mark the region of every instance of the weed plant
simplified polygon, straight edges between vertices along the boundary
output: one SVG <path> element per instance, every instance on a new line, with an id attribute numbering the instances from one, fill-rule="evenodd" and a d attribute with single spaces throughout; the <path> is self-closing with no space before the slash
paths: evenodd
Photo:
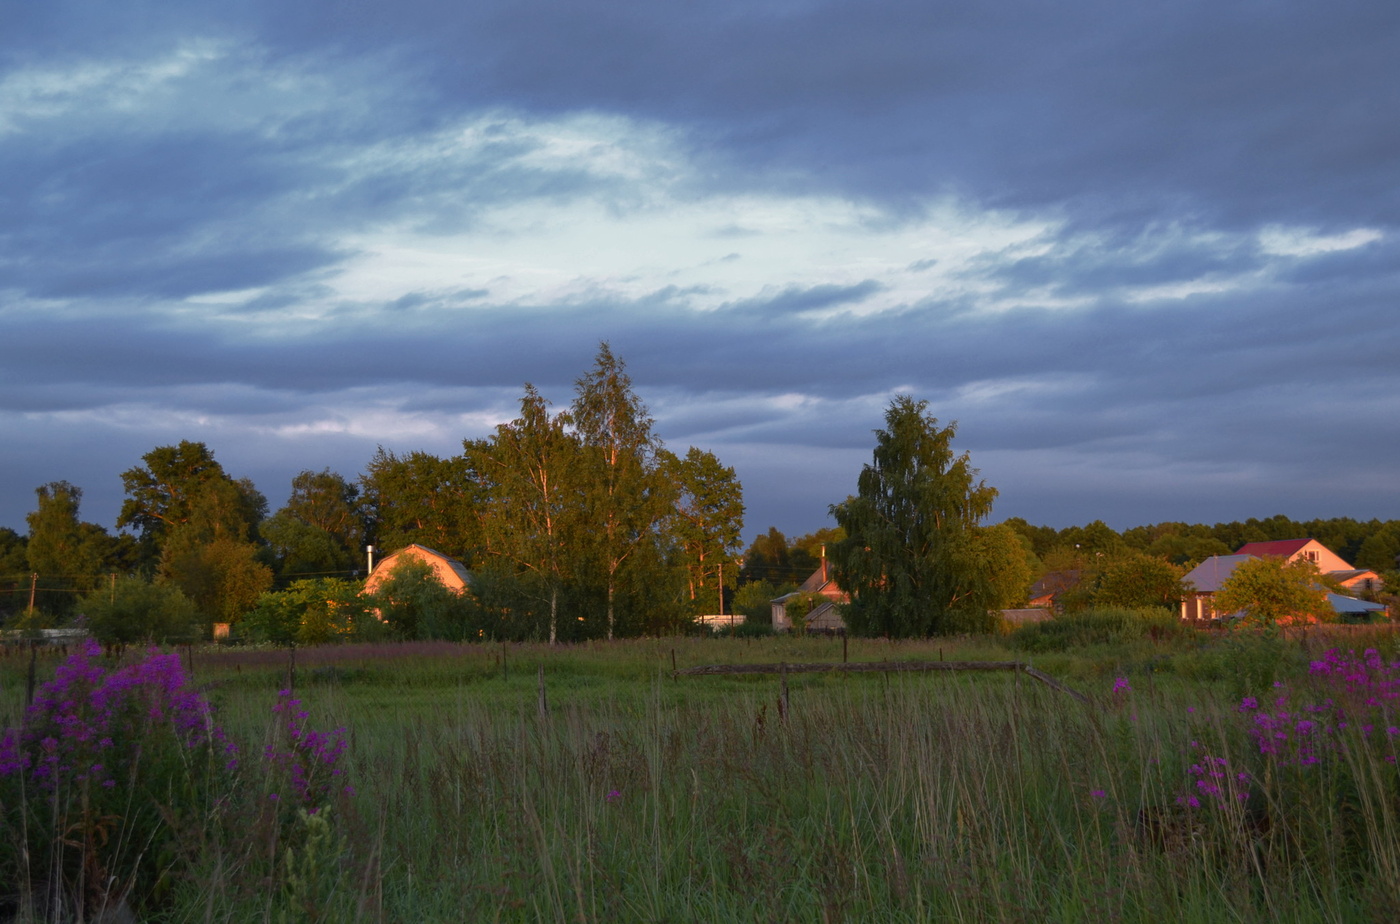
<path id="1" fill-rule="evenodd" d="M 1314 650 L 1317 640 L 1273 639 L 1274 679 L 1237 697 L 1230 660 L 1253 656 L 1214 638 L 1148 637 L 1034 655 L 1038 667 L 1079 681 L 1092 706 L 1015 673 L 671 677 L 671 665 L 841 660 L 841 639 L 665 639 L 572 646 L 484 645 L 345 646 L 297 651 L 292 695 L 287 650 L 201 652 L 195 662 L 231 739 L 269 745 L 256 786 L 245 774 L 238 817 L 209 815 L 210 834 L 154 920 L 521 921 L 1368 921 L 1400 918 L 1400 785 L 1395 764 L 1397 665 L 1384 651 Z M 907 643 L 850 639 L 851 660 L 1007 660 L 1028 655 L 991 636 Z M 294 770 L 269 755 L 297 753 L 315 779 L 303 799 Z M 1219 658 L 1222 676 L 1177 669 Z M 298 739 L 299 730 L 340 726 L 344 734 Z M 542 667 L 548 696 L 543 710 L 537 690 Z"/>

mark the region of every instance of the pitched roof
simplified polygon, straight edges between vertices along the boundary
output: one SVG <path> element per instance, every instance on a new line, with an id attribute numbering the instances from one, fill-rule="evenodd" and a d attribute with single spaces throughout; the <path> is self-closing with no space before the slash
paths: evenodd
<path id="1" fill-rule="evenodd" d="M 1221 585 L 1228 579 L 1239 564 L 1258 556 L 1248 554 L 1237 554 L 1225 556 L 1213 556 L 1200 563 L 1182 579 L 1193 586 L 1196 592 L 1211 593 L 1218 591 Z"/>
<path id="2" fill-rule="evenodd" d="M 414 542 L 410 547 L 419 549 L 443 560 L 465 584 L 470 584 L 473 576 L 463 563 L 438 551 Z"/>
<path id="3" fill-rule="evenodd" d="M 1359 613 L 1380 612 L 1386 609 L 1385 604 L 1375 603 L 1329 592 L 1327 596 L 1328 601 L 1336 612 L 1340 614 L 1352 614 Z"/>
<path id="4" fill-rule="evenodd" d="M 1238 549 L 1236 554 L 1241 555 L 1290 557 L 1315 540 L 1309 538 L 1282 540 L 1248 543 Z"/>
<path id="5" fill-rule="evenodd" d="M 1029 599 L 1035 599 L 1048 595 L 1057 595 L 1075 587 L 1081 580 L 1081 570 L 1072 569 L 1060 571 L 1050 571 L 1045 574 L 1034 583 L 1029 593 Z"/>

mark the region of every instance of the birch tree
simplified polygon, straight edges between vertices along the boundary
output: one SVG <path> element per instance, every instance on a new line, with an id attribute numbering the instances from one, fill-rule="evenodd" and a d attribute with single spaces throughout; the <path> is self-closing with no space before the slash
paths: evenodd
<path id="1" fill-rule="evenodd" d="M 639 551 L 658 541 L 658 527 L 673 509 L 675 490 L 661 475 L 657 459 L 662 445 L 652 431 L 652 418 L 633 390 L 624 366 L 605 342 L 600 345 L 593 370 L 576 381 L 576 396 L 568 415 L 581 444 L 588 521 L 592 524 L 591 555 L 593 569 L 601 582 L 605 603 L 606 638 L 613 638 L 617 625 L 617 597 L 624 569 Z"/>
<path id="2" fill-rule="evenodd" d="M 830 510 L 848 536 L 832 549 L 833 576 L 840 587 L 851 595 L 845 618 L 853 633 L 868 635 L 921 636 L 982 628 L 989 622 L 987 607 L 997 596 L 989 571 L 978 562 L 979 524 L 990 512 L 997 491 L 979 480 L 967 454 L 956 455 L 951 447 L 957 424 L 940 427 L 937 419 L 926 414 L 927 402 L 898 395 L 885 412 L 886 429 L 875 431 L 877 439 L 871 462 L 862 468 L 857 494 Z"/>

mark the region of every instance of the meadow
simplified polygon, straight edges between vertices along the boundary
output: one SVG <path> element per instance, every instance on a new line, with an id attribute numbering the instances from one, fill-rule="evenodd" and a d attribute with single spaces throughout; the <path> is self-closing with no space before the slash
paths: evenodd
<path id="1" fill-rule="evenodd" d="M 274 649 L 202 648 L 180 651 L 181 664 L 214 703 L 216 719 L 247 754 L 276 748 L 278 705 L 291 677 L 308 728 L 344 729 L 343 786 L 318 790 L 319 810 L 270 827 L 250 814 L 282 785 L 253 779 L 257 801 L 184 823 L 186 864 L 146 906 L 143 921 L 1367 921 L 1400 919 L 1399 673 L 1393 631 L 1381 629 L 1290 639 L 1185 632 L 1121 633 L 1072 645 L 982 637 L 906 642 L 830 638 L 654 639 L 568 646 L 425 643 L 296 649 Z M 671 670 L 705 664 L 836 662 L 1021 659 L 1091 697 L 1089 704 L 1014 673 L 892 673 L 678 677 Z M 26 659 L 13 655 L 0 663 L 0 727 L 21 720 Z"/>

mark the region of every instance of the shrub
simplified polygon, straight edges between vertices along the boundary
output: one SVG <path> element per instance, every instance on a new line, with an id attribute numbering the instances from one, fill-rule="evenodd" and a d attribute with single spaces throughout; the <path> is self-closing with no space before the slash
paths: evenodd
<path id="1" fill-rule="evenodd" d="M 186 638 L 199 634 L 199 622 L 194 603 L 174 584 L 154 584 L 142 577 L 128 576 L 117 579 L 110 587 L 97 590 L 82 598 L 79 606 L 94 637 L 104 644 L 123 644 L 172 638 Z"/>
<path id="2" fill-rule="evenodd" d="M 288 885 L 282 897 L 289 904 L 306 896 L 307 847 L 326 855 L 332 843 L 342 853 L 343 839 L 325 834 L 326 821 L 307 822 L 335 803 L 344 811 L 350 790 L 338 765 L 347 744 L 343 730 L 324 734 L 307 725 L 307 714 L 285 690 L 274 710 L 277 720 L 261 760 L 244 758 L 215 722 L 210 704 L 188 683 L 177 655 L 153 652 L 137 663 L 109 670 L 99 662 L 100 648 L 90 641 L 59 667 L 53 680 L 45 684 L 19 727 L 0 732 L 0 883 L 17 883 L 18 919 L 83 920 L 134 912 L 151 919 L 208 870 L 210 854 L 234 853 L 231 864 L 256 881 L 281 877 Z"/>
<path id="3" fill-rule="evenodd" d="M 251 640 L 284 645 L 290 644 L 311 645 L 348 640 L 353 637 L 372 633 L 379 621 L 369 617 L 357 583 L 339 579 L 298 580 L 282 591 L 262 594 L 255 607 L 239 624 L 240 633 Z"/>
<path id="4" fill-rule="evenodd" d="M 1156 607 L 1144 609 L 1094 609 L 1065 614 L 1043 622 L 1024 625 L 1011 634 L 1010 641 L 1013 647 L 1030 652 L 1061 651 L 1090 645 L 1123 643 L 1144 639 L 1163 640 L 1187 637 L 1193 631 L 1171 613 Z"/>
<path id="5" fill-rule="evenodd" d="M 50 896 L 51 910 L 55 897 L 92 913 L 113 903 L 128 902 L 139 909 L 152 904 L 172 873 L 178 873 L 189 858 L 180 842 L 184 824 L 216 815 L 226 800 L 239 753 L 213 722 L 209 704 L 187 684 L 177 655 L 153 654 L 140 662 L 109 672 L 98 664 L 99 647 L 90 641 L 58 668 L 55 679 L 45 684 L 19 729 L 8 729 L 0 740 L 0 806 L 7 835 L 0 844 L 0 877 Z"/>

